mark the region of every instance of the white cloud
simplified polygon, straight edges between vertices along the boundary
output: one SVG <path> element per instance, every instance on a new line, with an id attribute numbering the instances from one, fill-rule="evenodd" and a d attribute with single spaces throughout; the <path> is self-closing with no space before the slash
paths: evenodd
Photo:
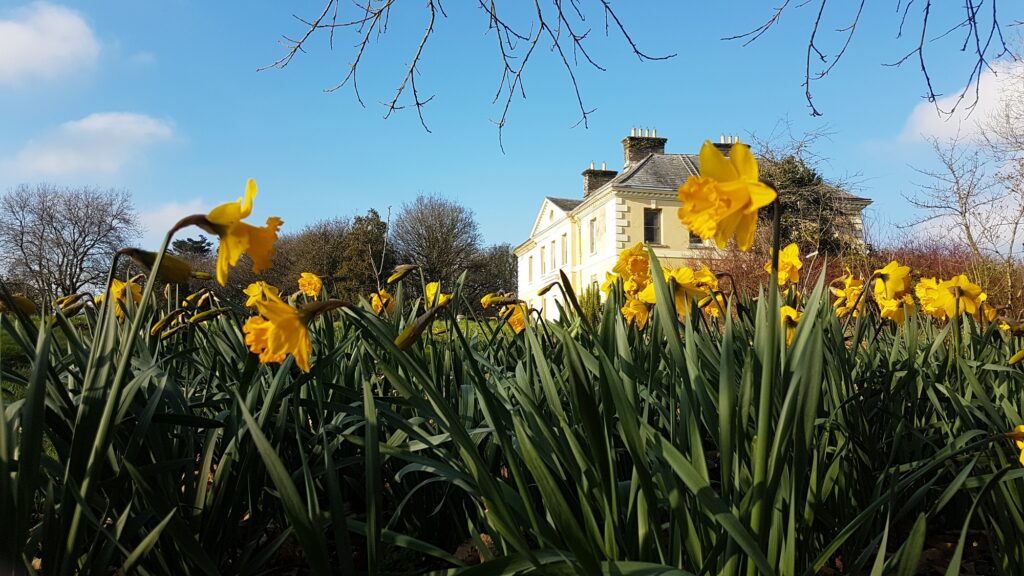
<path id="1" fill-rule="evenodd" d="M 167 231 L 177 223 L 183 217 L 194 214 L 207 213 L 213 207 L 206 204 L 202 199 L 196 198 L 183 201 L 174 201 L 153 206 L 139 208 L 140 222 L 144 229 L 142 240 L 144 248 L 152 250 L 158 249 Z M 190 235 L 183 233 L 184 237 Z"/>
<path id="2" fill-rule="evenodd" d="M 169 122 L 141 114 L 122 112 L 93 113 L 81 119 L 64 123 L 54 130 L 30 141 L 10 160 L 6 171 L 14 173 L 21 177 L 41 177 L 58 178 L 82 175 L 107 175 L 116 174 L 128 163 L 141 158 L 148 148 L 157 143 L 169 140 L 174 137 L 174 128 Z"/>
<path id="3" fill-rule="evenodd" d="M 29 80 L 60 78 L 71 73 L 94 67 L 100 51 L 100 45 L 89 26 L 78 13 L 65 7 L 42 2 L 36 2 L 0 15 L 0 85 L 19 85 Z"/>
<path id="4" fill-rule="evenodd" d="M 918 142 L 934 136 L 942 140 L 956 136 L 958 132 L 963 137 L 975 135 L 979 132 L 978 122 L 983 120 L 999 106 L 1004 86 L 1010 81 L 1012 66 L 1022 67 L 1024 63 L 1013 63 L 1000 62 L 993 65 L 994 70 L 985 70 L 980 77 L 977 95 L 977 103 L 972 107 L 975 95 L 973 86 L 969 89 L 963 101 L 961 101 L 952 114 L 943 114 L 936 109 L 951 110 L 959 97 L 963 88 L 938 99 L 937 103 L 921 102 L 915 107 L 907 120 L 899 137 L 900 142 Z"/>

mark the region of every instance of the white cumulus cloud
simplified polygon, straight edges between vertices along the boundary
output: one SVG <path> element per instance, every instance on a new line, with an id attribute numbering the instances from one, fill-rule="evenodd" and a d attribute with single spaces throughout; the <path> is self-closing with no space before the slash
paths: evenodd
<path id="1" fill-rule="evenodd" d="M 938 99 L 936 104 L 922 101 L 913 109 L 904 126 L 899 138 L 903 142 L 915 142 L 934 137 L 944 140 L 954 137 L 959 133 L 962 137 L 976 135 L 979 130 L 978 123 L 991 114 L 999 105 L 1006 83 L 1011 81 L 1011 72 L 1013 66 L 1020 67 L 1024 64 L 1000 62 L 993 65 L 993 70 L 985 70 L 979 80 L 976 105 L 971 106 L 975 101 L 974 87 L 969 88 L 964 100 L 960 102 L 952 114 L 940 113 L 937 109 L 947 111 L 953 108 L 964 88 Z"/>
<path id="2" fill-rule="evenodd" d="M 143 238 L 143 248 L 153 250 L 157 250 L 168 230 L 184 217 L 193 214 L 207 213 L 212 207 L 199 198 L 194 198 L 183 201 L 173 201 L 153 206 L 143 206 L 139 208 L 140 223 L 144 229 Z M 178 235 L 179 238 L 196 235 L 194 228 Z"/>
<path id="3" fill-rule="evenodd" d="M 100 51 L 100 45 L 88 23 L 76 12 L 65 7 L 44 2 L 35 2 L 12 11 L 0 12 L 0 85 L 20 85 L 31 80 L 60 78 L 71 73 L 94 67 Z"/>
<path id="4" fill-rule="evenodd" d="M 29 141 L 8 164 L 8 170 L 22 177 L 42 177 L 59 178 L 82 175 L 107 175 L 116 174 L 128 163 L 141 158 L 147 150 L 155 144 L 172 139 L 175 133 L 172 125 L 167 121 L 141 114 L 124 112 L 92 113 L 84 118 L 64 123 L 55 129 Z"/>

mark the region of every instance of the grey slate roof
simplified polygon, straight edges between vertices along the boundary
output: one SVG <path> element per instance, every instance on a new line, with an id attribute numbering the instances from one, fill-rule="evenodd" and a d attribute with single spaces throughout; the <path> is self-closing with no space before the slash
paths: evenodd
<path id="1" fill-rule="evenodd" d="M 699 154 L 652 154 L 629 167 L 610 181 L 609 184 L 614 187 L 621 187 L 666 190 L 675 190 L 692 175 L 699 175 Z M 856 196 L 842 189 L 837 189 L 842 196 L 851 202 L 869 204 L 871 200 Z"/>
<path id="2" fill-rule="evenodd" d="M 545 198 L 550 201 L 563 211 L 567 212 L 571 211 L 584 201 L 581 199 L 576 199 L 552 197 L 549 196 Z"/>
<path id="3" fill-rule="evenodd" d="M 634 164 L 610 181 L 613 186 L 666 189 L 675 189 L 685 182 L 690 175 L 698 175 L 698 169 L 699 161 L 697 155 L 687 154 L 651 154 L 644 159 Z"/>

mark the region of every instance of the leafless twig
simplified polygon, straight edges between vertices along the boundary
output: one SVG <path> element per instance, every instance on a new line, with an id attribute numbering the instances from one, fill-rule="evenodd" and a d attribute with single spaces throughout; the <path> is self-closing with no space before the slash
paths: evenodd
<path id="1" fill-rule="evenodd" d="M 979 96 L 979 82 L 983 71 L 991 69 L 990 62 L 1006 55 L 1015 60 L 1019 57 L 1008 46 L 1003 34 L 1003 26 L 999 19 L 998 0 L 989 0 L 987 7 L 984 0 L 965 0 L 961 3 L 935 3 L 931 0 L 918 3 L 915 14 L 920 15 L 916 46 L 900 58 L 885 66 L 900 66 L 912 60 L 918 64 L 926 86 L 925 98 L 936 106 L 941 114 L 950 115 L 972 95 L 968 108 L 975 107 Z M 811 115 L 818 117 L 821 113 L 813 102 L 812 83 L 829 75 L 846 54 L 860 23 L 865 5 L 864 0 L 849 5 L 857 7 L 848 23 L 832 30 L 842 36 L 842 44 L 832 57 L 819 44 L 826 24 L 826 8 L 842 3 L 819 0 L 814 3 L 817 9 L 808 35 L 803 86 Z M 958 29 L 965 32 L 959 51 L 973 54 L 974 61 L 968 74 L 966 84 L 947 110 L 940 107 L 938 100 L 942 95 L 935 90 L 925 55 L 925 45 L 945 38 Z M 723 38 L 727 40 L 743 40 L 744 47 L 761 37 L 777 24 L 785 11 L 802 8 L 812 2 L 807 0 L 792 6 L 790 0 L 784 0 L 761 25 L 744 33 Z M 929 38 L 929 27 L 933 20 L 933 11 L 958 9 L 963 9 L 962 19 L 954 26 L 933 38 Z M 916 0 L 896 0 L 896 13 L 899 18 L 896 38 L 902 38 Z M 816 59 L 823 67 L 816 71 L 813 64 Z"/>
<path id="2" fill-rule="evenodd" d="M 501 64 L 501 74 L 493 103 L 501 106 L 501 115 L 495 123 L 498 129 L 499 145 L 503 147 L 501 136 L 507 121 L 512 102 L 516 94 L 525 99 L 524 72 L 538 44 L 544 39 L 560 62 L 571 84 L 580 114 L 578 123 L 587 126 L 589 115 L 595 111 L 585 106 L 576 68 L 584 64 L 601 71 L 606 70 L 592 56 L 587 46 L 591 31 L 587 24 L 588 11 L 581 0 L 535 0 L 528 14 L 529 25 L 520 29 L 506 20 L 504 12 L 499 11 L 500 0 L 478 0 L 478 6 L 486 13 L 488 31 L 494 31 Z M 350 30 L 355 37 L 352 61 L 341 81 L 326 91 L 333 92 L 351 84 L 358 102 L 365 107 L 358 83 L 358 69 L 373 40 L 379 40 L 386 36 L 391 9 L 396 5 L 395 0 L 352 0 L 356 16 L 348 20 L 339 20 L 339 14 L 345 12 L 340 0 L 323 0 L 324 4 L 317 17 L 309 19 L 294 16 L 304 27 L 302 35 L 284 37 L 282 41 L 286 54 L 261 70 L 287 67 L 299 53 L 305 53 L 307 44 L 318 30 L 329 31 L 329 45 L 333 49 L 336 31 Z M 385 108 L 384 118 L 389 118 L 396 111 L 415 106 L 421 126 L 430 133 L 422 110 L 435 96 L 422 97 L 418 80 L 427 42 L 438 29 L 438 15 L 447 16 L 440 0 L 425 0 L 427 18 L 419 42 L 391 99 L 383 104 Z M 664 60 L 676 55 L 654 56 L 641 51 L 612 6 L 612 0 L 597 0 L 594 10 L 599 9 L 605 20 L 605 34 L 613 26 L 628 43 L 633 53 L 642 61 Z M 518 9 L 522 4 L 511 4 Z M 411 103 L 406 99 L 411 92 Z"/>

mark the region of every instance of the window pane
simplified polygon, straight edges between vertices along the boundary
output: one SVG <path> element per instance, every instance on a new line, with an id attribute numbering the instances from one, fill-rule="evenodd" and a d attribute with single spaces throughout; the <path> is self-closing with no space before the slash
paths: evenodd
<path id="1" fill-rule="evenodd" d="M 648 243 L 661 243 L 660 228 L 660 223 L 661 209 L 644 209 L 644 241 Z"/>

